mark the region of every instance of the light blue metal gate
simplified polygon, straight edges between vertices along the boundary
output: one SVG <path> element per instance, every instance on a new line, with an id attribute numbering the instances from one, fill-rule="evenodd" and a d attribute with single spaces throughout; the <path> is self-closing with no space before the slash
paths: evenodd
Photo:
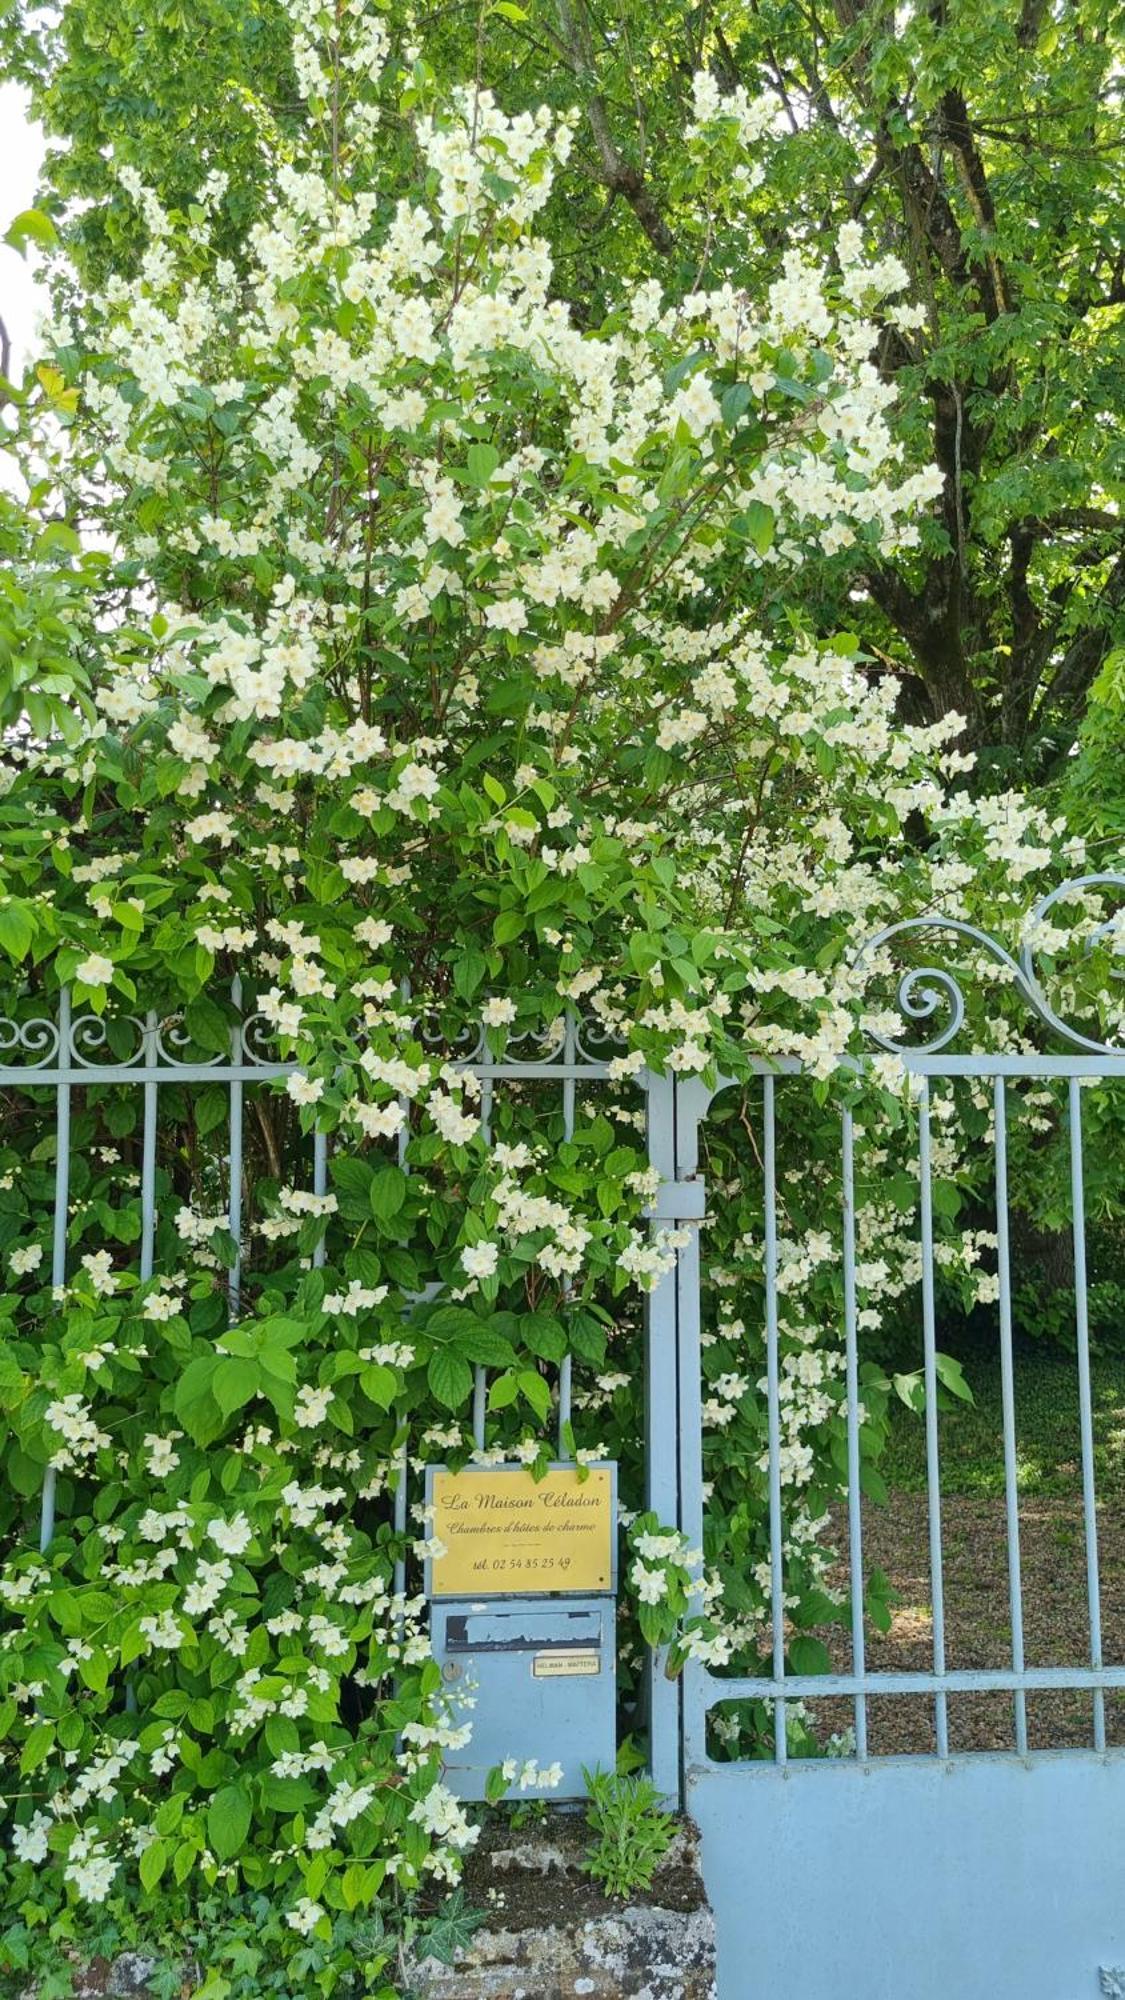
<path id="1" fill-rule="evenodd" d="M 1087 1296 L 1083 1092 L 1096 1080 L 1125 1079 L 1125 1055 L 1066 1025 L 1049 1005 L 1026 950 L 1019 960 L 965 925 L 927 918 L 894 926 L 867 947 L 871 963 L 903 934 L 936 927 L 989 956 L 1064 1053 L 955 1054 L 950 1047 L 964 1021 L 963 993 L 950 971 L 918 968 L 900 981 L 899 1015 L 924 1024 L 945 1007 L 953 1018 L 923 1048 L 872 1037 L 902 1055 L 917 1090 L 917 1163 L 932 1665 L 915 1673 L 871 1670 L 865 1652 L 857 1333 L 854 1111 L 841 1113 L 839 1235 L 847 1399 L 847 1561 L 851 1590 L 851 1671 L 821 1676 L 787 1671 L 778 1327 L 779 1135 L 794 1094 L 810 1087 L 793 1063 L 760 1070 L 756 1116 L 761 1130 L 772 1660 L 767 1672 L 731 1679 L 690 1661 L 655 1713 L 655 1774 L 697 1820 L 720 1940 L 720 2000 L 1079 2000 L 1125 1989 L 1125 1749 L 1106 1747 L 1106 1692 L 1125 1687 L 1125 1666 L 1104 1661 Z M 942 1484 L 938 1418 L 931 1093 L 948 1078 L 973 1079 L 992 1095 L 997 1304 L 1010 1630 L 1007 1661 L 992 1669 L 956 1670 L 947 1663 L 943 1586 Z M 1081 1438 L 1082 1548 L 1088 1632 L 1074 1636 L 1086 1657 L 1070 1666 L 1029 1666 L 1024 1649 L 1008 1173 L 1011 1093 L 1047 1081 L 1065 1094 L 1075 1301 L 1075 1367 Z M 700 1406 L 700 1244 L 695 1240 L 653 1300 L 651 1326 L 652 1503 L 699 1545 L 705 1528 Z M 680 1220 L 702 1212 L 698 1148 L 711 1092 L 697 1082 L 677 1085 L 652 1149 L 666 1182 L 663 1212 Z M 854 1756 L 793 1758 L 787 1750 L 786 1704 L 845 1696 L 854 1715 Z M 933 1708 L 932 1754 L 873 1756 L 869 1743 L 869 1703 L 879 1697 L 922 1696 Z M 1011 1696 L 1011 1747 L 1001 1752 L 950 1753 L 949 1698 L 988 1692 Z M 1088 1749 L 1029 1749 L 1027 1700 L 1041 1690 L 1072 1690 L 1088 1698 L 1091 1725 Z M 765 1703 L 773 1718 L 772 1756 L 734 1764 L 716 1757 L 708 1719 L 720 1704 L 742 1699 Z M 1040 922 L 1057 901 L 1123 878 L 1098 876 L 1057 892 L 1034 915 Z M 674 1769 L 671 1730 L 678 1725 L 681 1761 Z"/>

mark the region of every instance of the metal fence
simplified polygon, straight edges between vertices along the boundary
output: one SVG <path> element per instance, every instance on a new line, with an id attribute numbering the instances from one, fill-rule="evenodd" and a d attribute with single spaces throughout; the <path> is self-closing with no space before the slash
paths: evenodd
<path id="1" fill-rule="evenodd" d="M 1107 1747 L 1106 1695 L 1125 1688 L 1125 1666 L 1105 1659 L 1090 1341 L 1083 1097 L 1090 1086 L 1125 1082 L 1125 1051 L 1062 1019 L 1039 982 L 1030 948 L 1014 959 L 1000 943 L 967 925 L 933 916 L 888 927 L 865 950 L 862 969 L 886 971 L 891 948 L 936 931 L 1000 970 L 1009 993 L 1026 1011 L 1018 1051 L 955 1050 L 968 1013 L 961 977 L 947 966 L 913 966 L 897 982 L 901 1035 L 873 1034 L 872 1041 L 901 1058 L 916 1091 L 917 1211 L 932 1663 L 916 1672 L 872 1668 L 865 1621 L 857 1275 L 855 1110 L 841 1111 L 837 1235 L 842 1282 L 847 1462 L 847 1599 L 850 1603 L 850 1670 L 811 1674 L 789 1671 L 785 1591 L 786 1500 L 781 1463 L 778 1144 L 793 1093 L 808 1089 L 795 1064 L 759 1065 L 768 1464 L 770 1663 L 767 1672 L 726 1675 L 689 1660 L 682 1680 L 682 1799 L 703 1830 L 706 1881 L 719 1914 L 723 1996 L 940 2000 L 1065 2000 L 1096 1989 L 1097 1961 L 1120 1955 L 1125 1940 L 1114 1848 L 1125 1832 L 1125 1749 Z M 999 1362 L 1009 1634 L 1007 1661 L 991 1669 L 951 1666 L 947 1635 L 940 1437 L 932 1093 L 958 1080 L 984 1087 L 992 1101 L 991 1188 L 995 1228 L 995 1336 Z M 1028 1663 L 1021 1556 L 1009 1141 L 1014 1093 L 1046 1083 L 1064 1092 L 1081 1484 L 1081 1556 L 1087 1631 L 1070 1629 L 1071 1665 Z M 676 1435 L 679 1522 L 694 1544 L 704 1540 L 699 1249 L 692 1249 L 655 1303 L 655 1351 L 675 1355 L 652 1392 L 665 1420 L 664 1446 Z M 950 1754 L 950 1698 L 999 1694 L 1011 1698 L 1011 1746 L 994 1754 Z M 787 1723 L 791 1703 L 850 1703 L 855 1753 L 837 1758 L 791 1756 Z M 878 1697 L 923 1698 L 932 1712 L 931 1754 L 873 1756 L 869 1707 Z M 1029 1743 L 1028 1698 L 1045 1691 L 1083 1696 L 1091 1706 L 1089 1749 L 1035 1750 Z M 734 1763 L 716 1756 L 709 1721 L 728 1703 L 761 1702 L 773 1721 L 772 1755 Z M 675 1087 L 668 1179 L 695 1174 L 712 1093 L 697 1082 Z M 1105 874 L 1063 886 L 1034 912 L 1030 935 L 1056 905 L 1097 890 L 1125 890 L 1125 877 Z M 874 1913 L 905 1896 L 903 1931 L 872 1952 Z M 1121 924 L 1094 924 L 1086 943 L 1121 938 Z M 1030 1035 L 1063 1046 L 1057 1053 L 1028 1047 Z"/>
<path id="2" fill-rule="evenodd" d="M 873 1670 L 865 1630 L 857 1269 L 855 1111 L 841 1112 L 839 1246 L 845 1386 L 851 1669 L 817 1676 L 788 1671 L 785 1605 L 785 1499 L 781 1462 L 778 1143 L 789 1092 L 808 1089 L 795 1061 L 755 1064 L 761 1130 L 771 1658 L 768 1671 L 727 1676 L 690 1661 L 680 1681 L 666 1677 L 661 1656 L 648 1662 L 651 1770 L 662 1793 L 685 1802 L 703 1826 L 708 1877 L 728 1967 L 740 1968 L 723 1994 L 842 1995 L 1020 1994 L 1022 2000 L 1053 2000 L 1081 1989 L 1058 1983 L 1065 1956 L 1120 1899 L 1102 1849 L 1115 1827 L 1125 1842 L 1125 1763 L 1106 1743 L 1106 1694 L 1125 1689 L 1125 1666 L 1104 1660 L 1088 1297 L 1084 1087 L 1125 1078 L 1125 1052 L 1068 1023 L 1047 998 L 1027 949 L 1017 958 L 972 926 L 928 916 L 889 927 L 867 946 L 860 967 L 885 974 L 891 948 L 937 930 L 994 964 L 1041 1037 L 1062 1050 L 956 1051 L 968 1012 L 959 977 L 947 967 L 911 967 L 897 985 L 902 1034 L 871 1039 L 900 1056 L 917 1089 L 918 1228 L 932 1659 L 924 1672 Z M 1007 1663 L 990 1669 L 951 1667 L 946 1643 L 931 1093 L 960 1078 L 990 1091 L 1009 1641 Z M 1012 1092 L 1045 1080 L 1065 1088 L 1087 1628 L 1086 1658 L 1066 1666 L 1029 1665 L 1025 1643 L 1014 1347 L 1009 1138 Z M 141 1093 L 139 1277 L 154 1276 L 162 1093 L 171 1086 L 227 1092 L 223 1154 L 234 1263 L 229 1275 L 230 1315 L 239 1312 L 246 1252 L 242 1197 L 247 1092 L 273 1087 L 297 1066 L 271 1055 L 265 1021 L 235 1015 L 225 1052 L 194 1051 L 184 1023 L 150 1013 L 110 1029 L 98 1016 L 74 1013 L 64 991 L 56 1017 L 0 1021 L 0 1089 L 28 1095 L 56 1134 L 51 1269 L 55 1287 L 68 1280 L 72 1099 L 92 1085 L 116 1084 Z M 699 1159 L 713 1091 L 701 1081 L 642 1073 L 635 1083 L 646 1112 L 648 1161 L 660 1176 L 652 1226 L 681 1228 L 686 1240 L 648 1301 L 645 1373 L 645 1506 L 700 1544 L 705 1524 L 702 1442 L 700 1228 L 707 1206 Z M 899 1956 L 876 1978 L 839 1958 L 850 1900 L 868 1904 L 899 1869 L 944 1866 L 964 1882 L 963 1844 L 985 1829 L 998 1855 L 1014 1822 L 1022 1826 L 1024 1872 L 1015 1886 L 1007 1862 L 981 1860 L 976 1887 L 1024 1929 L 1025 1986 L 999 1984 L 965 1951 L 939 1979 Z M 557 1094 L 565 1139 L 573 1136 L 580 1091 L 608 1077 L 612 1048 L 570 1012 L 544 1044 L 513 1041 L 496 1060 L 484 1037 L 449 1054 L 478 1081 L 484 1132 L 490 1133 L 498 1090 L 534 1082 Z M 1100 1792 L 1077 1751 L 1060 1754 L 1032 1792 L 994 1774 L 1001 1760 L 1024 1774 L 1049 1762 L 1029 1748 L 1028 1696 L 1063 1689 L 1090 1698 L 1092 1754 L 1117 1789 Z M 971 1797 L 933 1788 L 925 1772 L 950 1771 L 950 1697 L 1000 1692 L 1012 1700 L 1012 1745 L 999 1759 L 978 1759 Z M 788 1704 L 845 1698 L 854 1716 L 855 1756 L 833 1762 L 789 1757 Z M 932 1756 L 872 1758 L 869 1704 L 883 1695 L 923 1697 L 933 1708 Z M 772 1758 L 738 1765 L 712 1755 L 707 1719 L 722 1703 L 763 1701 L 773 1716 Z M 1047 1940 L 1035 1893 L 1059 1830 L 1083 1854 L 1084 1890 Z M 800 1940 L 761 1915 L 785 1904 L 796 1853 L 818 1874 L 815 1894 L 802 1882 Z M 1034 912 L 1037 925 L 1068 898 L 1125 886 L 1125 877 L 1103 874 L 1063 887 Z M 930 1898 L 921 1950 L 933 1949 L 957 1910 L 943 1892 Z M 559 1450 L 566 1455 L 573 1389 L 570 1355 L 559 1363 Z M 473 1393 L 473 1440 L 485 1444 L 489 1380 L 478 1367 Z M 309 1168 L 314 1194 L 328 1191 L 328 1140 L 314 1133 Z M 393 1503 L 399 1534 L 407 1528 L 407 1459 L 404 1439 Z M 41 1545 L 54 1533 L 56 1475 L 48 1471 L 42 1496 Z M 1102 945 L 1121 935 L 1111 924 L 1093 924 L 1086 941 Z M 757 1953 L 761 1979 L 752 1990 L 740 1969 Z M 793 1952 L 812 1969 L 800 1985 L 790 1979 Z M 875 1787 L 854 1794 L 847 1770 Z M 399 1162 L 408 1169 L 406 1130 L 398 1138 Z M 984 1914 L 969 1941 L 980 1946 Z"/>
<path id="3" fill-rule="evenodd" d="M 51 1282 L 56 1289 L 67 1283 L 72 1171 L 72 1106 L 77 1093 L 111 1084 L 141 1093 L 140 1226 L 135 1268 L 141 1281 L 153 1277 L 158 1218 L 157 1185 L 163 1094 L 170 1088 L 225 1090 L 228 1102 L 221 1156 L 225 1180 L 227 1224 L 235 1251 L 228 1275 L 229 1317 L 239 1316 L 246 1265 L 244 1194 L 248 1092 L 273 1086 L 297 1071 L 298 1065 L 270 1053 L 270 1025 L 260 1013 L 233 1014 L 227 1051 L 207 1054 L 193 1047 L 183 1014 L 116 1017 L 74 1011 L 68 990 L 61 991 L 54 1020 L 38 1013 L 22 1019 L 0 1018 L 0 1090 L 35 1095 L 44 1134 L 55 1134 Z M 568 1010 L 546 1036 L 510 1035 L 501 1058 L 490 1051 L 485 1030 L 446 1046 L 437 1023 L 420 1019 L 417 1032 L 427 1046 L 439 1046 L 456 1068 L 471 1073 L 478 1085 L 482 1135 L 490 1139 L 497 1096 L 505 1087 L 533 1084 L 549 1088 L 560 1111 L 564 1142 L 573 1138 L 581 1090 L 606 1081 L 612 1056 L 621 1052 L 599 1023 Z M 573 1385 L 572 1357 L 567 1353 L 558 1364 L 558 1457 L 569 1459 Z M 309 1144 L 312 1193 L 323 1197 L 329 1187 L 329 1141 L 316 1129 Z M 474 1372 L 472 1431 L 476 1448 L 486 1445 L 488 1371 L 479 1365 Z M 47 1468 L 40 1510 L 40 1548 L 47 1550 L 55 1533 L 57 1474 Z M 407 1438 L 403 1439 L 395 1482 L 395 1529 L 405 1536 L 408 1500 Z M 644 1071 L 632 1085 L 641 1106 L 649 1096 L 670 1098 L 670 1085 Z M 399 1165 L 409 1174 L 409 1127 L 405 1124 L 395 1143 Z M 317 1266 L 326 1260 L 323 1237 L 312 1255 Z M 404 1583 L 404 1564 L 399 1560 L 396 1589 Z M 241 1006 L 237 984 L 231 1000 L 235 1011 Z"/>

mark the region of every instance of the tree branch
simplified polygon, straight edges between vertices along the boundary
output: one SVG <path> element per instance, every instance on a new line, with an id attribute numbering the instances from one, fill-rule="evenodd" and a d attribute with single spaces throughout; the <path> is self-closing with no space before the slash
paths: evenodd
<path id="1" fill-rule="evenodd" d="M 612 195 L 620 195 L 628 202 L 650 243 L 664 257 L 675 251 L 675 238 L 640 170 L 623 157 L 612 134 L 605 100 L 599 86 L 581 0 L 557 0 L 557 10 L 562 38 L 571 69 L 586 89 L 586 112 L 597 152 L 600 178 Z"/>

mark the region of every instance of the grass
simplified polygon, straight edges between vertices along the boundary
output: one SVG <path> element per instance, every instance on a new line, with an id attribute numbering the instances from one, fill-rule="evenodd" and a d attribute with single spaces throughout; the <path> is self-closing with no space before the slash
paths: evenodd
<path id="1" fill-rule="evenodd" d="M 1081 1486 L 1080 1429 L 1076 1358 L 1051 1347 L 1027 1344 L 1017 1350 L 1014 1368 L 1018 1491 L 1029 1496 L 1056 1496 L 1076 1492 Z M 1004 1488 L 1001 1381 L 997 1345 L 965 1341 L 956 1351 L 974 1395 L 973 1404 L 955 1403 L 943 1394 L 939 1426 L 943 1494 L 1002 1495 Z M 1091 1365 L 1096 1479 L 1099 1498 L 1125 1495 L 1125 1355 L 1094 1355 Z M 924 1420 L 895 1399 L 891 1415 L 891 1434 L 879 1466 L 892 1491 L 924 1492 L 926 1483 Z"/>

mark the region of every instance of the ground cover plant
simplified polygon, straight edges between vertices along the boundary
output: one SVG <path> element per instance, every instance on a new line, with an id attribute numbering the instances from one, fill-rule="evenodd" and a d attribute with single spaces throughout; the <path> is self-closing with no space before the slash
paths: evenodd
<path id="1" fill-rule="evenodd" d="M 30 1032 L 65 988 L 118 1055 L 134 1047 L 130 1015 L 182 1016 L 186 1048 L 219 1054 L 245 1017 L 296 1073 L 250 1107 L 241 1265 L 231 1235 L 223 1094 L 169 1090 L 153 1276 L 137 1276 L 139 1116 L 126 1088 L 94 1082 L 77 1096 L 67 1284 L 51 1288 L 52 1111 L 31 1084 L 9 1093 L 0 1159 L 3 1302 L 5 1894 L 9 1954 L 56 1976 L 65 1946 L 200 1931 L 201 1913 L 229 1909 L 211 1990 L 268 1945 L 270 1978 L 344 1991 L 362 1964 L 393 1981 L 397 1941 L 456 1877 L 478 1829 L 442 1780 L 442 1755 L 472 1723 L 443 1696 L 416 1587 L 428 1524 L 393 1515 L 400 1464 L 469 1458 L 474 1367 L 491 1374 L 489 1453 L 542 1466 L 551 1454 L 557 1365 L 571 1353 L 581 1380 L 569 1446 L 579 1458 L 618 1457 L 628 1512 L 641 1512 L 643 1300 L 678 1248 L 643 1219 L 653 1186 L 639 1127 L 641 1070 L 745 1078 L 754 1056 L 798 1055 L 810 1077 L 785 1144 L 787 1590 L 798 1629 L 834 1613 L 824 1535 L 843 1479 L 839 1283 L 821 1213 L 835 1190 L 841 1057 L 861 1047 L 866 999 L 853 948 L 881 922 L 951 901 L 1014 935 L 1028 906 L 1085 855 L 1064 816 L 1010 794 L 973 801 L 957 715 L 918 724 L 852 630 L 809 631 L 799 583 L 807 553 L 880 563 L 917 544 L 941 479 L 903 460 L 892 387 L 872 361 L 883 329 L 909 323 L 900 262 L 849 221 L 826 260 L 795 244 L 759 289 L 628 277 L 585 319 L 560 295 L 542 218 L 568 183 L 577 119 L 519 109 L 434 67 L 361 6 L 327 14 L 300 1 L 286 58 L 303 112 L 288 126 L 255 109 L 253 214 L 218 163 L 172 205 L 128 162 L 114 169 L 136 259 L 83 296 L 64 273 L 46 358 L 12 406 L 11 446 L 32 484 L 4 513 L 4 1011 Z M 667 1636 L 719 1666 L 769 1645 L 764 1559 L 760 1200 L 752 1096 L 721 1099 L 707 1144 L 716 1200 L 705 1408 L 713 1519 L 704 1572 L 666 1523 L 639 1521 L 629 1543 L 626 1648 Z M 876 1322 L 914 1282 L 913 1183 L 885 1176 L 883 1151 L 911 1135 L 900 1062 L 882 1053 L 863 1084 L 862 1309 Z M 593 1030 L 615 1054 L 570 1137 L 534 1089 L 485 1105 L 458 1052 L 542 1046 Z M 990 1292 L 969 1204 L 987 1108 L 973 1102 L 936 1149 L 953 1284 L 968 1307 Z M 754 161 L 764 116 L 746 92 L 704 85 L 682 139 L 702 186 Z M 1120 1022 L 1111 933 L 1067 964 L 1063 995 L 1107 1031 Z M 1039 951 L 1063 961 L 1103 911 L 1083 895 L 1034 930 Z M 874 1461 L 891 1394 L 870 1381 L 864 1435 Z M 327 1191 L 309 1191 L 314 1131 L 331 1147 Z M 55 1533 L 35 1552 L 42 1479 L 56 1500 Z"/>

